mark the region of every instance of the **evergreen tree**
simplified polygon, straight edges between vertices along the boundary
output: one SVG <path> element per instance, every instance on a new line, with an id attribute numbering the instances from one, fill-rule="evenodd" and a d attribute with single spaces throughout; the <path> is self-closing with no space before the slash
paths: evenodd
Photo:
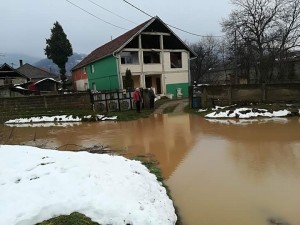
<path id="1" fill-rule="evenodd" d="M 124 88 L 126 89 L 133 88 L 134 84 L 132 77 L 131 71 L 128 69 L 126 69 L 126 71 L 124 81 Z"/>
<path id="2" fill-rule="evenodd" d="M 68 57 L 72 55 L 73 53 L 72 47 L 71 44 L 67 38 L 67 36 L 64 32 L 62 26 L 56 21 L 53 26 L 51 30 L 51 35 L 49 39 L 46 39 L 46 47 L 44 50 L 46 55 L 48 59 L 50 59 L 59 67 L 61 79 L 63 83 L 63 88 L 65 88 L 66 72 L 65 65 L 68 61 Z"/>

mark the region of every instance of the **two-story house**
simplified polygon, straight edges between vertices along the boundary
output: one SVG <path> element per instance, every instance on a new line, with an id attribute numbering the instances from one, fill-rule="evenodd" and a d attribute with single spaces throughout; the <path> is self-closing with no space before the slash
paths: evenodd
<path id="1" fill-rule="evenodd" d="M 184 96 L 188 96 L 188 89 L 190 73 L 189 69 L 190 59 L 197 55 L 158 17 L 154 17 L 149 20 L 141 24 L 113 40 L 94 50 L 71 70 L 76 90 L 85 90 L 88 88 L 96 91 L 123 89 L 123 79 L 128 68 L 131 71 L 134 83 L 134 87 L 140 87 L 145 88 L 154 87 L 157 94 L 171 94 L 176 95 L 179 88 Z"/>

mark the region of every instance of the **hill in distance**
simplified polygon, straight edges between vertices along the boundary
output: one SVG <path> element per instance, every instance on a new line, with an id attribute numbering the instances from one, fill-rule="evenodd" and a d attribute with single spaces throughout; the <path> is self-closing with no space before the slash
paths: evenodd
<path id="1" fill-rule="evenodd" d="M 20 60 L 22 60 L 23 64 L 27 63 L 39 68 L 43 69 L 51 73 L 55 74 L 59 74 L 59 69 L 56 64 L 55 64 L 50 60 L 46 58 L 42 59 L 43 58 L 34 57 L 23 54 L 6 53 L 4 56 L 0 55 L 0 66 L 5 63 L 6 63 L 16 69 L 20 67 Z M 70 70 L 83 59 L 86 55 L 84 54 L 74 53 L 69 59 L 66 65 L 67 76 L 71 74 Z"/>
<path id="2" fill-rule="evenodd" d="M 28 63 L 32 65 L 38 61 L 42 59 L 41 58 L 27 55 L 26 54 L 10 53 L 4 53 L 0 55 L 0 65 L 6 63 L 16 69 L 17 68 L 20 66 L 20 60 L 24 61 L 22 62 L 24 63 Z"/>
<path id="3" fill-rule="evenodd" d="M 32 65 L 45 70 L 51 73 L 55 74 L 59 74 L 59 69 L 56 64 L 55 65 L 52 61 L 46 58 L 44 59 L 42 59 Z M 86 55 L 84 54 L 74 53 L 73 55 L 69 57 L 68 61 L 66 64 L 66 72 L 68 76 L 69 74 L 70 76 L 71 72 L 70 70 L 82 60 Z"/>

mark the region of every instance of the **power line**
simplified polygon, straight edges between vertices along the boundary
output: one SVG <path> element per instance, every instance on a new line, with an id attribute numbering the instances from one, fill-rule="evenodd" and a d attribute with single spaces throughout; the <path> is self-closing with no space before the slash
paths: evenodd
<path id="1" fill-rule="evenodd" d="M 200 37 L 223 37 L 223 35 L 202 35 L 190 32 L 180 28 L 174 26 L 166 23 L 167 26 L 168 24 L 168 26 L 178 30 L 189 34 L 192 35 Z M 152 18 L 154 16 L 152 16 L 146 12 L 129 2 L 125 0 L 122 0 L 126 3 L 133 7 L 139 11 Z"/>
<path id="2" fill-rule="evenodd" d="M 88 11 L 84 9 L 79 6 L 68 0 L 66 0 L 67 2 L 78 8 L 92 16 L 103 22 L 115 27 L 120 28 L 118 29 L 128 30 L 128 29 L 118 26 L 109 22 L 104 20 Z"/>
<path id="3" fill-rule="evenodd" d="M 91 0 L 88 0 L 88 1 L 102 9 L 118 17 L 127 21 L 136 25 L 138 24 L 130 20 L 115 13 L 110 10 L 107 9 L 102 6 Z"/>
<path id="4" fill-rule="evenodd" d="M 136 9 L 143 13 L 152 18 L 154 16 L 152 16 L 139 8 L 129 2 L 125 0 L 122 0 L 125 2 Z"/>

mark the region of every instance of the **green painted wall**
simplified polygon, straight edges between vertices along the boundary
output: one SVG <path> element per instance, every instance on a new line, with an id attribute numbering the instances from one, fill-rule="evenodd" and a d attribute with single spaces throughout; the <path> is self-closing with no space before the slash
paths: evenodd
<path id="1" fill-rule="evenodd" d="M 175 99 L 176 97 L 177 99 L 177 88 L 181 88 L 182 89 L 181 91 L 183 95 L 183 97 L 188 97 L 188 83 L 179 83 L 175 84 L 167 84 L 166 86 L 167 94 L 173 94 Z"/>
<path id="2" fill-rule="evenodd" d="M 93 84 L 95 84 L 98 91 L 103 90 L 112 90 L 119 89 L 119 83 L 117 65 L 117 61 L 115 57 L 111 55 L 98 61 L 97 61 L 86 66 L 86 70 L 88 75 L 89 89 L 94 90 Z M 92 67 L 94 67 L 94 72 L 92 71 Z"/>

